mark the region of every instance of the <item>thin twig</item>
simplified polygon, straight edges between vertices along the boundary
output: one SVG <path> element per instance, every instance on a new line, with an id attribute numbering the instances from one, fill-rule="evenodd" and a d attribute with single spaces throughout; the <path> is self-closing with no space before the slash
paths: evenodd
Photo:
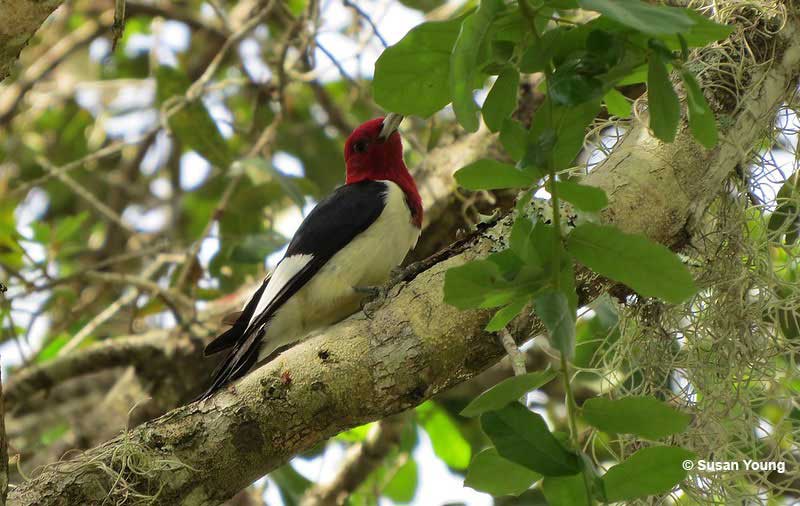
<path id="1" fill-rule="evenodd" d="M 96 329 L 109 320 L 120 310 L 135 300 L 139 293 L 139 290 L 133 287 L 129 287 L 119 298 L 91 320 L 72 337 L 58 352 L 58 356 L 63 356 L 74 350 L 83 343 L 84 340 L 93 333 Z M 155 260 L 144 269 L 140 277 L 146 279 L 155 274 L 162 266 L 166 262 L 160 254 Z"/>
<path id="2" fill-rule="evenodd" d="M 387 42 L 380 33 L 376 25 L 369 15 L 356 4 L 350 0 L 343 0 L 343 6 L 352 8 L 362 18 L 369 24 L 374 34 L 385 48 L 389 46 Z"/>
<path id="3" fill-rule="evenodd" d="M 56 177 L 74 192 L 82 198 L 110 221 L 118 226 L 130 234 L 135 234 L 136 232 L 129 224 L 124 221 L 120 215 L 101 201 L 68 174 L 65 172 L 58 172 L 58 169 L 43 157 L 39 156 L 37 162 L 44 167 L 47 172 L 56 173 Z"/>
<path id="4" fill-rule="evenodd" d="M 126 0 L 115 0 L 114 21 L 112 27 L 112 37 L 111 50 L 114 51 L 120 38 L 122 37 L 125 26 L 125 14 Z"/>
<path id="5" fill-rule="evenodd" d="M 334 55 L 317 41 L 316 43 L 316 47 L 319 48 L 334 65 L 337 69 L 343 78 L 353 85 L 358 86 L 358 83 L 347 72 L 342 65 Z"/>
<path id="6" fill-rule="evenodd" d="M 239 183 L 245 175 L 243 171 L 235 175 L 229 182 L 223 193 L 223 194 L 199 238 L 195 241 L 187 255 L 186 260 L 174 287 L 175 291 L 180 292 L 188 280 L 189 276 L 196 261 L 196 257 L 204 240 L 210 233 L 214 223 L 220 219 L 224 213 Z M 282 113 L 278 113 L 268 128 L 264 130 L 254 145 L 248 153 L 247 158 L 261 155 L 266 148 L 274 139 L 277 134 L 277 129 L 283 118 Z"/>
<path id="7" fill-rule="evenodd" d="M 10 191 L 6 198 L 13 199 L 22 195 L 32 188 L 43 184 L 51 179 L 70 172 L 90 163 L 118 153 L 127 146 L 138 144 L 147 140 L 151 133 L 150 131 L 140 137 L 131 141 L 118 141 L 85 156 L 79 159 L 49 171 L 45 174 Z M 159 126 L 152 130 L 158 130 Z"/>
<path id="8" fill-rule="evenodd" d="M 519 350 L 514 339 L 511 335 L 507 328 L 503 328 L 499 334 L 501 342 L 505 350 L 509 357 L 510 362 L 515 375 L 522 375 L 526 374 L 526 365 L 525 354 Z"/>
<path id="9" fill-rule="evenodd" d="M 186 93 L 186 100 L 190 102 L 196 100 L 202 96 L 205 88 L 216 72 L 230 49 L 242 39 L 253 29 L 265 19 L 272 9 L 275 0 L 270 0 L 257 14 L 227 39 L 203 73 L 189 88 Z"/>

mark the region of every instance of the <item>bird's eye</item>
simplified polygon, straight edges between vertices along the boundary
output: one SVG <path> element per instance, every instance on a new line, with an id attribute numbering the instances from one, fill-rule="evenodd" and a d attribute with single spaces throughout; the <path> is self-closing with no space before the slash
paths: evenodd
<path id="1" fill-rule="evenodd" d="M 367 151 L 368 145 L 368 141 L 364 140 L 360 140 L 356 142 L 355 142 L 353 146 L 353 150 L 358 153 L 363 153 Z"/>

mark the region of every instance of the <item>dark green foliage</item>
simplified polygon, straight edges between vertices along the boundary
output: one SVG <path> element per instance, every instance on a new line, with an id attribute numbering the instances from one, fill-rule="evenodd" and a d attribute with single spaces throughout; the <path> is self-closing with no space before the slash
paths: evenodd
<path id="1" fill-rule="evenodd" d="M 481 416 L 481 424 L 484 431 L 492 441 L 501 456 L 545 476 L 561 476 L 575 474 L 580 468 L 578 457 L 564 448 L 549 430 L 541 416 L 530 411 L 525 407 L 517 403 L 512 403 L 499 410 L 485 413 Z"/>

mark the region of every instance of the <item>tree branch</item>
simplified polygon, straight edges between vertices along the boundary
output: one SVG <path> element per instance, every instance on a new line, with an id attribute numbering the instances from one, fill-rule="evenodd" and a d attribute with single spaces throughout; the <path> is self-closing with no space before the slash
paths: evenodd
<path id="1" fill-rule="evenodd" d="M 7 438 L 5 426 L 5 415 L 4 394 L 2 385 L 2 381 L 0 378 L 0 506 L 5 506 L 7 497 L 9 480 L 8 471 L 8 459 Z"/>
<path id="2" fill-rule="evenodd" d="M 0 49 L 0 81 L 8 77 L 21 51 L 48 16 L 61 4 L 63 0 L 7 0 L 0 3 Z"/>
<path id="3" fill-rule="evenodd" d="M 0 95 L 0 125 L 8 123 L 14 116 L 18 107 L 26 93 L 40 80 L 44 78 L 56 67 L 75 51 L 88 44 L 95 38 L 110 28 L 113 22 L 113 11 L 108 11 L 100 13 L 97 20 L 91 19 L 87 20 L 80 26 L 53 45 L 48 51 L 29 66 L 18 79 L 5 89 Z"/>
<path id="4" fill-rule="evenodd" d="M 72 378 L 110 368 L 128 365 L 155 366 L 159 364 L 164 366 L 164 354 L 165 341 L 169 332 L 165 330 L 157 330 L 141 336 L 107 340 L 93 345 L 77 353 L 71 353 L 38 365 L 28 367 L 22 370 L 8 381 L 5 390 L 5 399 L 7 410 L 13 411 L 18 402 L 41 390 L 45 390 Z"/>
<path id="5" fill-rule="evenodd" d="M 378 468 L 389 453 L 399 442 L 403 428 L 408 420 L 407 415 L 401 414 L 383 419 L 371 430 L 364 441 L 351 447 L 346 454 L 338 472 L 330 483 L 317 485 L 307 491 L 300 503 L 301 506 L 338 506 L 346 504 L 346 500 L 369 476 L 372 472 Z"/>

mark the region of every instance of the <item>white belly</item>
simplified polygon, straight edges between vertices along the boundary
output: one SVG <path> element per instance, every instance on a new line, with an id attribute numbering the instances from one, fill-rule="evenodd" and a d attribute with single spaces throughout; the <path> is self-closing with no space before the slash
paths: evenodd
<path id="1" fill-rule="evenodd" d="M 372 225 L 331 258 L 310 281 L 277 310 L 268 327 L 259 356 L 259 360 L 266 358 L 276 349 L 299 340 L 311 331 L 337 322 L 357 311 L 364 295 L 354 291 L 355 287 L 379 286 L 386 282 L 392 270 L 399 265 L 416 243 L 421 230 L 413 225 L 404 192 L 394 183 L 385 181 L 389 189 L 386 195 L 386 205 L 382 213 Z"/>

